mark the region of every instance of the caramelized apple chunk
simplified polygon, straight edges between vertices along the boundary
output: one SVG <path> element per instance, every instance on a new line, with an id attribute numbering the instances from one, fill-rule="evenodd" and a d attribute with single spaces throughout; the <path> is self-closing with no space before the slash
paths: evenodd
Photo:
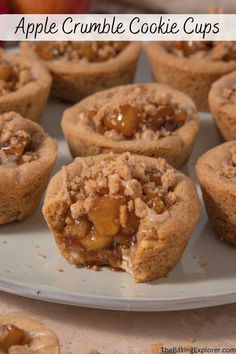
<path id="1" fill-rule="evenodd" d="M 188 116 L 186 111 L 182 111 L 178 112 L 175 116 L 175 119 L 178 124 L 184 124 L 187 119 L 187 115 Z"/>
<path id="2" fill-rule="evenodd" d="M 119 230 L 120 226 L 119 221 L 119 208 L 125 201 L 123 197 L 116 198 L 109 196 L 102 196 L 104 197 L 99 197 L 95 200 L 94 207 L 89 211 L 88 215 L 90 219 L 93 223 L 98 233 L 105 236 L 112 236 L 116 234 Z"/>
<path id="3" fill-rule="evenodd" d="M 130 247 L 131 243 L 132 243 L 133 235 L 131 235 L 117 234 L 119 235 L 115 236 L 114 241 L 117 245 L 125 246 L 126 247 Z"/>
<path id="4" fill-rule="evenodd" d="M 70 238 L 74 240 L 74 243 L 81 244 L 85 249 L 90 250 L 98 250 L 107 247 L 113 238 L 106 235 L 100 235 L 96 230 L 92 222 L 88 218 L 87 216 L 81 216 L 74 220 L 71 217 L 67 217 L 66 221 L 66 225 L 64 229 L 64 234 L 65 238 Z"/>
<path id="5" fill-rule="evenodd" d="M 146 91 L 143 95 L 147 95 L 147 97 L 142 97 L 142 104 L 138 103 L 138 99 L 136 98 L 137 102 L 137 106 L 126 103 L 121 105 L 114 109 L 113 108 L 109 108 L 97 117 L 89 117 L 89 110 L 87 114 L 89 120 L 94 120 L 97 132 L 111 138 L 112 136 L 106 132 L 110 131 L 117 132 L 119 137 L 126 139 L 135 138 L 140 138 L 147 130 L 151 130 L 155 133 L 157 132 L 156 138 L 160 138 L 160 131 L 163 136 L 167 135 L 184 125 L 188 118 L 187 112 L 179 107 L 175 104 L 168 103 L 164 104 L 159 104 L 156 102 L 148 102 L 148 94 Z M 145 107 L 145 101 L 147 101 L 147 107 Z"/>
<path id="6" fill-rule="evenodd" d="M 122 227 L 122 233 L 126 235 L 132 235 L 136 233 L 138 229 L 139 224 L 139 220 L 137 216 L 135 214 L 133 210 L 132 212 L 128 212 L 127 219 L 127 221 L 124 227 Z"/>
<path id="7" fill-rule="evenodd" d="M 175 116 L 175 111 L 174 107 L 170 104 L 165 104 L 167 105 L 160 105 L 157 110 L 157 115 L 158 117 L 166 119 L 168 116 L 169 118 Z"/>
<path id="8" fill-rule="evenodd" d="M 13 73 L 13 70 L 11 65 L 7 63 L 3 63 L 1 64 L 0 65 L 0 80 L 7 81 L 8 81 Z"/>
<path id="9" fill-rule="evenodd" d="M 90 232 L 92 228 L 92 225 L 86 216 L 82 216 L 74 220 L 71 218 L 69 218 L 70 220 L 67 219 L 67 225 L 64 230 L 65 237 L 66 236 L 70 236 L 74 237 L 85 238 Z"/>
<path id="10" fill-rule="evenodd" d="M 117 110 L 114 110 L 110 115 L 106 115 L 104 118 L 103 123 L 106 129 L 115 129 L 120 133 L 121 133 L 127 138 L 131 137 L 135 133 L 140 121 L 140 113 L 138 109 L 135 107 L 127 104 L 122 106 Z"/>
<path id="11" fill-rule="evenodd" d="M 126 201 L 124 197 L 114 198 L 107 196 L 97 197 L 93 205 L 93 208 L 88 212 L 88 216 L 81 216 L 74 220 L 70 217 L 66 217 L 66 225 L 64 229 L 64 237 L 72 237 L 76 242 L 81 244 L 86 250 L 100 250 L 108 247 L 113 241 L 121 243 L 121 235 L 122 237 L 122 244 L 126 245 L 130 244 L 130 236 L 133 236 L 137 232 L 139 223 L 138 217 L 136 216 L 134 212 L 128 212 L 126 222 L 124 226 L 121 226 L 119 219 L 120 206 Z"/>
<path id="12" fill-rule="evenodd" d="M 100 250 L 106 248 L 112 243 L 114 237 L 102 234 L 99 234 L 94 227 L 93 227 L 88 235 L 80 240 L 81 244 L 88 250 Z"/>
<path id="13" fill-rule="evenodd" d="M 160 171 L 155 165 L 147 167 L 144 163 L 140 166 L 138 158 L 130 153 L 115 155 L 111 153 L 91 165 L 81 162 L 80 174 L 72 177 L 68 184 L 68 191 L 71 196 L 72 203 L 69 208 L 62 227 L 59 243 L 63 242 L 63 248 L 67 254 L 73 254 L 69 261 L 73 263 L 74 254 L 78 254 L 77 263 L 85 265 L 109 265 L 116 268 L 122 265 L 122 255 L 128 256 L 139 239 L 143 221 L 145 225 L 154 220 L 156 214 L 164 213 L 174 200 L 169 198 L 169 191 L 173 191 L 174 171 L 170 171 L 164 161 Z"/>
<path id="14" fill-rule="evenodd" d="M 92 62 L 95 61 L 99 61 L 99 57 L 97 52 L 93 45 L 92 46 L 91 42 L 81 43 L 78 49 L 81 56 L 86 58 L 90 61 Z"/>
<path id="15" fill-rule="evenodd" d="M 18 157 L 23 155 L 26 149 L 30 144 L 30 136 L 27 134 L 16 134 L 15 136 L 11 137 L 10 141 L 6 142 L 1 148 L 5 153 L 14 155 L 18 156 Z"/>
<path id="16" fill-rule="evenodd" d="M 37 54 L 43 59 L 47 61 L 53 60 L 54 59 L 60 56 L 60 52 L 56 45 L 51 42 L 46 42 L 48 43 L 39 43 L 37 44 L 35 49 Z"/>
<path id="17" fill-rule="evenodd" d="M 158 214 L 160 214 L 164 212 L 165 210 L 165 206 L 164 202 L 160 197 L 160 196 L 154 194 L 150 196 L 147 203 L 151 209 L 152 209 Z"/>
<path id="18" fill-rule="evenodd" d="M 4 325 L 0 327 L 0 351 L 3 351 L 3 353 L 8 353 L 8 350 L 13 346 L 18 345 L 22 345 L 22 346 L 28 343 L 29 342 L 26 335 L 24 331 L 13 325 L 9 324 L 10 325 Z"/>

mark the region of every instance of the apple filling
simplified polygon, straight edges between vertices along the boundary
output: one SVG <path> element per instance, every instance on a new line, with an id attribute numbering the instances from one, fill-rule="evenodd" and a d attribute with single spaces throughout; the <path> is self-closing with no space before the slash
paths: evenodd
<path id="1" fill-rule="evenodd" d="M 158 92 L 153 89 L 147 89 L 144 85 L 137 88 L 128 88 L 116 94 L 112 91 L 108 93 L 106 97 L 96 103 L 96 107 L 84 112 L 80 112 L 79 119 L 81 123 L 89 124 L 96 132 L 114 140 L 137 139 L 149 140 L 154 139 L 158 139 L 173 134 L 187 122 L 191 118 L 190 109 L 181 106 L 177 103 L 172 101 L 172 95 Z"/>
<path id="2" fill-rule="evenodd" d="M 14 120 L 6 121 L 1 125 L 1 118 L 0 120 L 0 166 L 15 167 L 21 165 L 26 162 L 30 162 L 36 160 L 38 156 L 35 152 L 35 143 L 28 132 L 23 129 L 14 129 Z M 12 118 L 9 112 L 8 117 Z M 9 128 L 9 122 L 12 125 Z"/>
<path id="3" fill-rule="evenodd" d="M 30 341 L 29 337 L 25 331 L 11 324 L 7 324 L 0 327 L 0 352 L 3 353 L 9 353 L 9 349 L 15 346 L 23 346 L 28 345 Z"/>
<path id="4" fill-rule="evenodd" d="M 31 73 L 29 69 L 30 68 L 23 67 L 17 64 L 13 64 L 7 61 L 0 58 L 0 96 L 17 90 L 21 87 L 33 80 Z"/>
<path id="5" fill-rule="evenodd" d="M 125 249 L 130 247 L 135 240 L 135 236 L 139 225 L 139 220 L 133 211 L 129 212 L 127 209 L 127 201 L 122 197 L 115 198 L 108 196 L 102 196 L 95 199 L 93 203 L 93 206 L 87 215 L 81 216 L 74 220 L 69 213 L 66 219 L 66 225 L 64 229 L 64 242 L 68 243 L 76 247 L 78 246 L 82 252 L 86 264 L 102 264 L 104 259 L 108 259 L 110 265 L 115 268 L 119 268 L 122 249 L 125 251 Z M 122 216 L 123 212 L 123 221 L 121 226 Z"/>
<path id="6" fill-rule="evenodd" d="M 81 177 L 77 176 L 67 184 L 71 202 L 65 215 L 65 220 L 61 231 L 60 242 L 68 253 L 79 254 L 80 264 L 91 266 L 108 265 L 116 269 L 121 268 L 123 256 L 129 257 L 132 250 L 136 243 L 144 219 L 155 220 L 164 220 L 168 215 L 168 207 L 174 202 L 172 191 L 175 185 L 175 177 L 172 170 L 162 172 L 153 166 L 149 167 L 142 163 L 138 165 L 135 157 L 128 153 L 117 157 L 112 154 L 93 166 L 82 166 Z"/>
<path id="7" fill-rule="evenodd" d="M 118 41 L 103 41 L 79 42 L 75 42 L 66 41 L 62 42 L 47 42 L 39 43 L 35 45 L 35 51 L 42 59 L 47 61 L 59 59 L 64 59 L 72 61 L 76 61 L 84 59 L 90 62 L 102 62 L 110 59 L 116 56 L 127 46 L 128 42 Z"/>
<path id="8" fill-rule="evenodd" d="M 157 106 L 155 111 L 152 112 L 152 115 L 149 115 L 142 111 L 142 109 L 128 104 L 121 106 L 117 109 L 106 114 L 103 119 L 101 123 L 104 133 L 113 129 L 123 137 L 127 139 L 137 137 L 143 136 L 143 132 L 144 133 L 148 131 L 155 132 L 157 131 L 161 133 L 161 136 L 168 132 L 170 133 L 181 127 L 187 120 L 187 112 L 183 111 L 171 104 L 161 105 Z M 101 131 L 101 127 L 97 128 Z"/>
<path id="9" fill-rule="evenodd" d="M 230 160 L 224 163 L 223 170 L 223 176 L 227 178 L 236 178 L 236 147 L 234 147 L 230 150 L 231 156 Z"/>
<path id="10" fill-rule="evenodd" d="M 176 41 L 169 49 L 172 53 L 179 57 L 187 57 L 199 59 L 204 59 L 216 61 L 219 60 L 226 61 L 236 60 L 236 46 L 235 42 L 229 41 L 220 41 L 222 42 L 216 41 Z"/>

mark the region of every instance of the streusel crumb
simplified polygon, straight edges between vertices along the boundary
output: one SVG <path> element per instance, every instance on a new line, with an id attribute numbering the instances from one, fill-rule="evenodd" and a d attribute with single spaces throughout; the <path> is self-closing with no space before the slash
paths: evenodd
<path id="1" fill-rule="evenodd" d="M 38 157 L 37 153 L 35 152 L 39 137 L 35 133 L 32 137 L 27 130 L 26 124 L 22 124 L 22 119 L 15 116 L 14 113 L 8 113 L 0 116 L 0 166 L 11 167 L 15 167 L 22 164 L 31 162 L 37 159 Z"/>
<path id="2" fill-rule="evenodd" d="M 33 80 L 33 77 L 30 68 L 17 64 L 14 64 L 8 61 L 1 56 L 1 50 L 0 52 L 0 96 L 4 95 L 6 94 L 17 90 L 28 83 Z"/>
<path id="3" fill-rule="evenodd" d="M 85 164 L 83 159 L 77 158 L 79 174 L 67 180 L 67 190 L 70 196 L 70 205 L 64 223 L 63 230 L 61 230 L 63 242 L 69 247 L 73 246 L 80 249 L 81 256 L 87 266 L 103 263 L 105 259 L 109 259 L 109 264 L 115 268 L 120 268 L 123 257 L 128 260 L 132 247 L 143 234 L 148 238 L 147 229 L 150 229 L 150 236 L 157 233 L 152 230 L 160 223 L 164 222 L 169 216 L 168 208 L 176 202 L 174 191 L 176 183 L 175 171 L 162 160 L 158 160 L 160 168 L 153 163 L 146 163 L 130 153 L 125 153 L 121 155 L 110 153 L 97 162 L 89 166 Z"/>
<path id="4" fill-rule="evenodd" d="M 236 59 L 236 45 L 234 41 L 177 41 L 174 46 L 172 45 L 168 50 L 179 57 L 188 57 L 194 59 L 203 59 L 209 61 L 228 61 Z"/>
<path id="5" fill-rule="evenodd" d="M 182 107 L 174 101 L 172 96 L 168 93 L 164 94 L 153 89 L 147 89 L 144 85 L 136 88 L 131 88 L 127 91 L 116 93 L 108 92 L 105 98 L 99 100 L 90 111 L 81 111 L 78 115 L 80 123 L 88 125 L 99 134 L 116 141 L 133 139 L 134 140 L 148 140 L 159 139 L 173 134 L 187 122 L 191 119 L 192 113 L 186 107 Z"/>
<path id="6" fill-rule="evenodd" d="M 96 41 L 78 42 L 65 41 L 61 42 L 53 41 L 49 41 L 47 42 L 41 42 L 34 44 L 34 48 L 37 54 L 43 59 L 47 61 L 54 60 L 65 60 L 73 62 L 81 61 L 96 62 L 102 62 L 107 60 L 116 56 L 127 46 L 128 42 L 110 41 Z"/>

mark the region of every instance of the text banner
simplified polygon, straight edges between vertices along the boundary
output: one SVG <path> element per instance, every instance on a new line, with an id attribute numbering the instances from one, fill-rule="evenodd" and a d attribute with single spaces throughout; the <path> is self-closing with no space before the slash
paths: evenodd
<path id="1" fill-rule="evenodd" d="M 88 15 L 0 15 L 0 40 L 72 40 L 84 41 L 93 40 L 130 40 L 134 41 L 181 40 L 227 40 L 236 41 L 236 14 L 198 15 L 191 15 L 187 14 L 177 15 L 139 15 L 135 14 L 123 15 L 96 15 L 90 14 Z"/>

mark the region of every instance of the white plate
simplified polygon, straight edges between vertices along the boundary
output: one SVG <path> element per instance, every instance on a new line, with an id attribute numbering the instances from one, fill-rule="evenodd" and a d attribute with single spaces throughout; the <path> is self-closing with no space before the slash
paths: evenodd
<path id="1" fill-rule="evenodd" d="M 67 264 L 60 255 L 52 237 L 43 219 L 40 208 L 27 221 L 0 226 L 0 290 L 19 295 L 54 302 L 97 308 L 121 310 L 146 311 L 175 310 L 196 308 L 236 302 L 236 278 L 235 269 L 236 249 L 229 245 L 217 239 L 208 223 L 206 215 L 202 210 L 202 216 L 182 259 L 168 277 L 148 284 L 135 284 L 129 274 L 118 272 L 118 273 L 105 269 L 99 272 L 95 272 L 85 269 L 78 269 Z M 63 140 L 60 128 L 60 121 L 62 112 L 67 106 L 52 100 L 47 106 L 43 124 L 47 132 L 58 139 L 60 152 L 55 172 L 63 164 L 68 164 L 71 160 L 66 144 Z M 182 170 L 195 180 L 194 165 L 198 156 L 208 149 L 220 143 L 220 140 L 213 124 L 210 114 L 202 114 L 201 121 L 201 131 L 189 162 Z M 136 81 L 150 81 L 150 74 L 145 58 L 142 57 Z M 60 268 L 64 272 L 57 272 Z"/>

